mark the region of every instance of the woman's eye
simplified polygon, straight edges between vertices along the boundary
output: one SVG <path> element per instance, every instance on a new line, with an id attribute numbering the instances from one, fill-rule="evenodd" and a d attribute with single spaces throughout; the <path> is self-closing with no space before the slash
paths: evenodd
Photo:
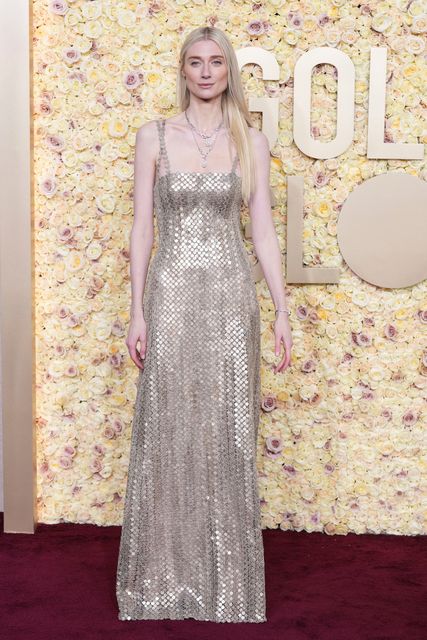
<path id="1" fill-rule="evenodd" d="M 190 64 L 190 66 L 194 66 L 195 65 L 200 63 L 197 61 L 192 61 Z M 213 63 L 218 63 L 220 66 L 222 63 L 222 61 L 220 60 L 214 60 Z"/>

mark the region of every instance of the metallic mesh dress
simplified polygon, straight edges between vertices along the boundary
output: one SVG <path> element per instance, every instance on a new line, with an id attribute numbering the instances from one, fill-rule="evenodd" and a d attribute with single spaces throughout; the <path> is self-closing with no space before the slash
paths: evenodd
<path id="1" fill-rule="evenodd" d="M 264 560 L 256 466 L 257 437 L 260 402 L 260 312 L 248 257 L 240 229 L 241 177 L 236 173 L 237 153 L 230 172 L 171 172 L 165 140 L 165 120 L 157 121 L 160 143 L 154 197 L 159 236 L 158 249 L 149 266 L 142 304 L 147 325 L 147 347 L 144 369 L 139 372 L 117 573 L 116 589 L 120 620 L 143 619 L 193 619 L 221 622 L 265 622 Z"/>

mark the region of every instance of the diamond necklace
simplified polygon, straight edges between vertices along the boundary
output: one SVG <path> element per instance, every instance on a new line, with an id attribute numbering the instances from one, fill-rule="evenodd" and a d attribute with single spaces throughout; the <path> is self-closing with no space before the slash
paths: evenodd
<path id="1" fill-rule="evenodd" d="M 219 129 L 223 126 L 223 121 L 217 126 L 211 134 L 207 134 L 198 130 L 193 123 L 191 123 L 185 109 L 185 116 L 190 127 L 191 128 L 192 134 L 199 152 L 202 157 L 201 163 L 202 167 L 207 167 L 207 157 L 213 148 L 215 142 L 218 134 Z M 203 139 L 206 149 L 201 149 L 199 145 L 195 136 L 195 132 Z"/>

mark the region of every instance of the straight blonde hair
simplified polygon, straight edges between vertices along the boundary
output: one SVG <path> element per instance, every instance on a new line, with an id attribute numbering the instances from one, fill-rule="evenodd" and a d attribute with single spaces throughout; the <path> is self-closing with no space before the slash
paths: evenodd
<path id="1" fill-rule="evenodd" d="M 255 181 L 255 166 L 251 139 L 249 128 L 253 123 L 245 99 L 236 55 L 230 40 L 222 30 L 216 27 L 205 26 L 196 28 L 187 35 L 181 47 L 179 58 L 179 66 L 177 76 L 177 105 L 183 112 L 190 104 L 190 94 L 186 86 L 185 79 L 182 75 L 186 55 L 189 47 L 197 41 L 210 39 L 217 43 L 225 58 L 228 71 L 228 85 L 222 94 L 221 103 L 224 125 L 229 131 L 236 148 L 240 164 L 242 180 L 242 198 L 247 206 Z"/>

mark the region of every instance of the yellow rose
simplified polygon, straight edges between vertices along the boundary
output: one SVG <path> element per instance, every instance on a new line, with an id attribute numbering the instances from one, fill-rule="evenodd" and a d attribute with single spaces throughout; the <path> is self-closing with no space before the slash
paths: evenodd
<path id="1" fill-rule="evenodd" d="M 69 254 L 65 256 L 64 262 L 69 273 L 77 271 L 81 269 L 86 266 L 86 262 L 81 252 L 74 250 L 67 253 Z"/>
<path id="2" fill-rule="evenodd" d="M 371 26 L 373 30 L 383 34 L 386 30 L 393 25 L 393 20 L 392 16 L 388 13 L 379 13 L 374 15 L 371 22 Z"/>
<path id="3" fill-rule="evenodd" d="M 405 39 L 405 50 L 414 55 L 417 55 L 421 53 L 425 50 L 425 38 L 420 36 L 414 35 L 408 35 Z"/>
<path id="4" fill-rule="evenodd" d="M 415 0 L 408 5 L 407 5 L 405 1 L 405 6 L 407 6 L 407 10 L 410 15 L 414 17 L 418 16 L 422 16 L 426 14 L 427 9 L 426 7 L 425 0 Z"/>
<path id="5" fill-rule="evenodd" d="M 427 18 L 424 14 L 419 16 L 415 17 L 410 28 L 411 28 L 412 33 L 419 34 L 426 33 L 427 31 Z"/>
<path id="6" fill-rule="evenodd" d="M 124 9 L 120 6 L 117 11 L 117 23 L 122 27 L 126 29 L 135 25 L 136 23 L 136 16 L 132 11 Z"/>
<path id="7" fill-rule="evenodd" d="M 101 22 L 95 21 L 91 21 L 83 24 L 83 32 L 84 36 L 90 39 L 94 39 L 96 40 L 100 38 L 103 32 L 103 28 Z"/>
<path id="8" fill-rule="evenodd" d="M 115 197 L 111 194 L 104 193 L 100 195 L 96 196 L 95 201 L 97 207 L 104 213 L 109 214 L 113 213 L 115 207 L 116 201 Z"/>
<path id="9" fill-rule="evenodd" d="M 299 39 L 299 34 L 296 30 L 288 29 L 284 29 L 283 33 L 282 34 L 282 40 L 288 44 L 292 46 L 296 45 Z"/>
<path id="10" fill-rule="evenodd" d="M 83 17 L 88 20 L 93 20 L 101 17 L 102 13 L 102 6 L 100 2 L 96 2 L 92 1 L 93 2 L 83 4 L 80 8 Z"/>
<path id="11" fill-rule="evenodd" d="M 103 250 L 101 245 L 97 242 L 93 242 L 87 247 L 86 252 L 87 257 L 91 260 L 95 260 L 99 258 L 101 255 Z"/>
<path id="12" fill-rule="evenodd" d="M 72 31 L 75 27 L 79 25 L 81 19 L 79 11 L 75 10 L 76 9 L 69 8 L 63 19 L 64 21 L 64 28 L 70 29 Z"/>

